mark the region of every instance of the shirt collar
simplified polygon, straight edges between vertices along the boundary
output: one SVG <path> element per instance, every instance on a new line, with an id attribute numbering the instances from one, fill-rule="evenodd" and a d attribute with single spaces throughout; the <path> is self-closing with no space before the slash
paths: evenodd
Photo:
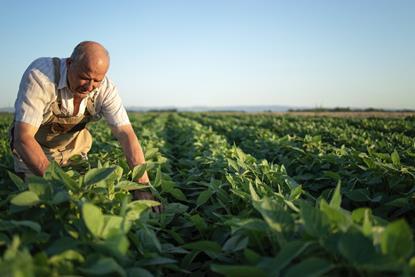
<path id="1" fill-rule="evenodd" d="M 65 58 L 60 60 L 60 78 L 58 86 L 58 89 L 62 89 L 66 87 L 68 87 L 69 88 L 67 84 L 67 68 L 66 61 L 67 59 Z"/>

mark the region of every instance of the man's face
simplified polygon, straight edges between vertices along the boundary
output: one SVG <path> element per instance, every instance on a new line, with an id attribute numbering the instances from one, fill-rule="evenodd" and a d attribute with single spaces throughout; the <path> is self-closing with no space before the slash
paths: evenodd
<path id="1" fill-rule="evenodd" d="M 83 62 L 75 63 L 69 58 L 67 61 L 67 78 L 69 87 L 75 97 L 80 98 L 85 98 L 86 96 L 97 88 L 99 88 L 105 76 L 108 67 L 104 64 L 99 63 L 95 63 L 95 67 L 88 62 Z"/>

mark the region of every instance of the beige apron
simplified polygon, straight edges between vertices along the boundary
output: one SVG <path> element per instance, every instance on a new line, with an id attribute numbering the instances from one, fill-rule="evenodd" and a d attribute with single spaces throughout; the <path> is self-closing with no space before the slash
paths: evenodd
<path id="1" fill-rule="evenodd" d="M 51 104 L 51 111 L 48 118 L 39 128 L 35 136 L 36 141 L 40 144 L 45 154 L 50 161 L 54 160 L 62 166 L 66 165 L 71 157 L 75 155 L 81 155 L 85 160 L 92 144 L 92 137 L 86 126 L 87 122 L 95 121 L 99 119 L 95 111 L 94 102 L 94 97 L 88 97 L 87 102 L 87 106 L 83 115 L 79 116 L 66 116 L 61 111 L 62 98 L 58 86 L 60 78 L 60 62 L 59 58 L 53 58 L 55 79 L 55 84 L 57 95 L 57 100 Z M 15 151 L 13 145 L 13 126 L 11 132 L 11 144 L 14 155 L 14 162 L 15 172 L 20 173 L 31 174 L 31 172 Z"/>

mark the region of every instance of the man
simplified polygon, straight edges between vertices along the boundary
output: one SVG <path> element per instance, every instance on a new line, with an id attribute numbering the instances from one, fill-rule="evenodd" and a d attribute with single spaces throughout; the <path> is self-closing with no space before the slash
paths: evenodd
<path id="1" fill-rule="evenodd" d="M 15 170 L 20 176 L 34 174 L 43 176 L 51 160 L 55 160 L 61 165 L 65 165 L 70 157 L 77 155 L 85 157 L 91 147 L 92 141 L 91 135 L 85 127 L 87 123 L 98 119 L 103 116 L 121 145 L 130 168 L 145 162 L 143 151 L 130 123 L 128 116 L 119 96 L 116 87 L 106 76 L 109 66 L 109 55 L 106 49 L 97 42 L 85 41 L 76 46 L 70 58 L 63 59 L 55 58 L 39 58 L 30 65 L 23 75 L 15 104 L 15 119 L 11 134 L 11 146 L 14 154 L 14 164 Z M 151 192 L 133 191 L 133 198 L 138 199 L 153 199 Z M 146 172 L 137 182 L 148 185 L 149 179 Z"/>

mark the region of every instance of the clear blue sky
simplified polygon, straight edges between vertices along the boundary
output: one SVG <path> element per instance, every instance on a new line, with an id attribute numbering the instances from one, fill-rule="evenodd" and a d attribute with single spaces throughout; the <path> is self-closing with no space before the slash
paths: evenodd
<path id="1" fill-rule="evenodd" d="M 78 42 L 85 40 L 95 40 L 102 43 L 111 53 L 110 78 L 118 85 L 121 96 L 126 106 L 181 106 L 272 105 L 377 107 L 382 108 L 415 108 L 415 0 L 345 0 L 263 1 L 258 0 L 244 1 L 213 0 L 205 1 L 84 1 L 44 1 L 0 0 L 0 9 L 0 107 L 13 106 L 21 75 L 32 60 L 42 56 L 67 57 Z"/>

